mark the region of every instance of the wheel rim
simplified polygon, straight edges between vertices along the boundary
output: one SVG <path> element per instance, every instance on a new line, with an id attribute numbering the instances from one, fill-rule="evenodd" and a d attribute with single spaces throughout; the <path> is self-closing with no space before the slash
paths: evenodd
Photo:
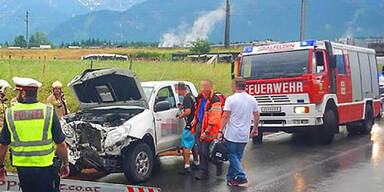
<path id="1" fill-rule="evenodd" d="M 149 167 L 149 157 L 147 153 L 142 151 L 143 152 L 138 153 L 138 154 L 135 161 L 136 169 L 137 173 L 142 176 L 144 176 L 148 173 Z"/>

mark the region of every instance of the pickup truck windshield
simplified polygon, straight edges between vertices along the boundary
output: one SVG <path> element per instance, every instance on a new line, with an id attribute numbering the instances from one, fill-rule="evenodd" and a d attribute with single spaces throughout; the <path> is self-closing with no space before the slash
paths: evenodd
<path id="1" fill-rule="evenodd" d="M 152 94 L 154 88 L 152 87 L 143 87 L 144 93 L 147 99 L 148 102 Z"/>
<path id="2" fill-rule="evenodd" d="M 268 79 L 277 78 L 292 77 L 296 77 L 300 76 L 309 72 L 309 50 L 302 50 L 296 51 L 273 53 L 255 55 L 243 56 L 240 69 L 240 76 L 246 79 Z"/>

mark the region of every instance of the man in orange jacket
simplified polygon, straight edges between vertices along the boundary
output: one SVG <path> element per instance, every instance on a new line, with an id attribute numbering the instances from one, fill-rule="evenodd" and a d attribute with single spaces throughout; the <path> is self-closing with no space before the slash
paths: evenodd
<path id="1" fill-rule="evenodd" d="M 209 158 L 209 148 L 210 142 L 217 138 L 219 131 L 222 112 L 222 104 L 220 98 L 215 94 L 213 90 L 212 81 L 208 80 L 203 80 L 201 83 L 201 92 L 196 99 L 197 104 L 196 113 L 192 129 L 192 133 L 195 133 L 195 142 L 196 142 L 200 157 L 200 169 L 199 173 L 194 177 L 199 180 L 203 180 L 208 179 L 209 174 L 208 170 Z M 217 168 L 216 175 L 218 176 L 222 174 L 222 164 L 217 164 Z"/>

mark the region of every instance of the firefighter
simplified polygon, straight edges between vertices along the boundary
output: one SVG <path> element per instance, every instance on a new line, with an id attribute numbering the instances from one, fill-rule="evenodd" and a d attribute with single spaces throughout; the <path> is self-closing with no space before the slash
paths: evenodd
<path id="1" fill-rule="evenodd" d="M 47 103 L 52 105 L 54 108 L 59 119 L 69 113 L 63 91 L 62 90 L 62 83 L 58 81 L 55 81 L 52 85 L 52 93 L 46 100 Z"/>
<path id="2" fill-rule="evenodd" d="M 23 192 L 57 192 L 60 190 L 55 186 L 56 182 L 57 174 L 61 176 L 66 176 L 69 174 L 68 151 L 65 142 L 65 136 L 61 129 L 60 123 L 52 106 L 44 104 L 38 102 L 37 97 L 38 88 L 42 84 L 34 79 L 26 78 L 22 78 L 14 77 L 13 80 L 18 90 L 20 90 L 20 96 L 18 100 L 18 104 L 7 109 L 5 116 L 4 126 L 0 134 L 0 181 L 4 182 L 6 173 L 4 162 L 9 144 L 12 157 L 12 164 L 17 170 L 20 182 L 20 186 Z M 53 159 L 55 152 L 55 148 L 63 161 L 58 174 L 53 166 Z"/>
<path id="3" fill-rule="evenodd" d="M 4 80 L 0 80 L 0 129 L 3 125 L 3 121 L 4 113 L 7 107 L 7 98 L 6 96 L 8 88 L 11 88 L 10 84 L 6 81 Z"/>
<path id="4" fill-rule="evenodd" d="M 212 80 L 203 80 L 201 83 L 201 92 L 196 99 L 197 105 L 195 117 L 192 132 L 196 135 L 195 139 L 199 153 L 200 159 L 200 169 L 199 173 L 194 177 L 199 180 L 203 180 L 208 179 L 209 175 L 208 169 L 209 161 L 209 148 L 210 142 L 214 140 L 217 136 L 219 131 L 222 111 L 222 102 L 218 95 L 214 93 L 212 84 Z M 219 177 L 222 173 L 222 165 L 223 164 L 219 163 L 215 166 L 217 167 L 216 174 Z"/>

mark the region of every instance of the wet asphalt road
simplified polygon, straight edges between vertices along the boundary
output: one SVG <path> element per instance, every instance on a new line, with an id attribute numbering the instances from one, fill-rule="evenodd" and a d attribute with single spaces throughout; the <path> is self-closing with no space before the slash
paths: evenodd
<path id="1" fill-rule="evenodd" d="M 293 136 L 289 134 L 281 133 L 266 136 L 263 145 L 255 145 L 251 143 L 247 145 L 243 161 L 243 165 L 249 180 L 249 188 L 232 188 L 226 185 L 225 174 L 220 177 L 214 176 L 215 170 L 213 166 L 211 173 L 213 175 L 208 181 L 197 181 L 191 176 L 181 176 L 177 174 L 183 162 L 181 157 L 165 157 L 161 158 L 161 167 L 154 172 L 152 179 L 141 185 L 147 186 L 156 186 L 167 192 L 185 192 L 189 191 L 193 192 L 214 191 L 222 192 L 229 191 L 293 191 L 297 192 L 308 191 L 324 191 L 335 192 L 333 191 L 380 192 L 384 191 L 384 120 L 376 122 L 370 135 L 362 136 L 349 136 L 343 126 L 342 132 L 337 135 L 333 144 L 325 146 L 317 144 L 313 141 L 313 138 L 304 138 L 301 136 Z M 126 183 L 125 177 L 121 174 L 112 174 L 101 179 L 99 181 L 117 183 Z M 224 168 L 224 173 L 227 170 L 227 163 Z"/>

